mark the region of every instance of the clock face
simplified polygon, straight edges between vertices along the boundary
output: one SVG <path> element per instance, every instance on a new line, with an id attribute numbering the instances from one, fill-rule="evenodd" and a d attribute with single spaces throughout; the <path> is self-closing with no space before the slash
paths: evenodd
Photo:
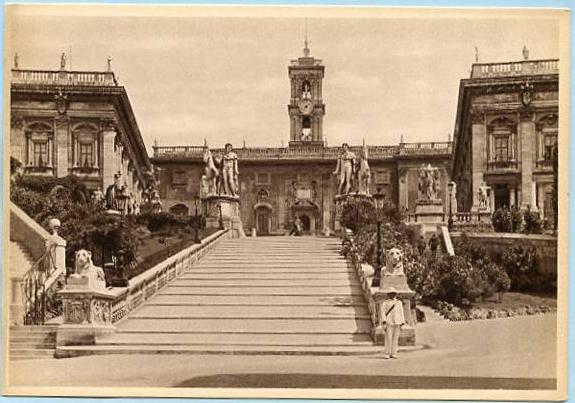
<path id="1" fill-rule="evenodd" d="M 311 100 L 309 99 L 304 99 L 300 101 L 298 106 L 300 111 L 304 114 L 307 115 L 311 113 L 313 109 L 313 104 Z"/>

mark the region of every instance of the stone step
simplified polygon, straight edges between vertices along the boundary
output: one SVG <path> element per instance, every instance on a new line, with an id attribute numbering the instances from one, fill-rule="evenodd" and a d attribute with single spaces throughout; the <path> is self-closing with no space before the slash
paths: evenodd
<path id="1" fill-rule="evenodd" d="M 14 359 L 40 359 L 53 358 L 55 353 L 54 347 L 49 349 L 10 349 L 9 355 L 9 359 L 13 360 Z"/>
<path id="2" fill-rule="evenodd" d="M 305 287 L 301 286 L 285 287 L 261 286 L 263 287 L 247 287 L 243 286 L 233 287 L 205 287 L 186 285 L 175 285 L 170 285 L 160 292 L 161 295 L 203 295 L 207 296 L 222 295 L 242 295 L 265 296 L 276 296 L 280 295 L 303 296 L 309 295 L 328 296 L 337 296 L 341 297 L 350 296 L 359 296 L 363 295 L 361 287 L 351 287 L 347 286 L 333 287 Z"/>
<path id="3" fill-rule="evenodd" d="M 145 344 L 150 345 L 231 345 L 244 346 L 248 345 L 255 346 L 305 346 L 309 347 L 328 346 L 373 345 L 372 339 L 368 333 L 347 334 L 280 334 L 204 333 L 164 333 L 130 332 L 125 331 L 98 339 L 98 344 L 117 345 Z"/>
<path id="4" fill-rule="evenodd" d="M 196 332 L 224 333 L 231 331 L 235 333 L 249 333 L 253 332 L 274 334 L 275 333 L 300 333 L 304 332 L 321 334 L 326 333 L 345 333 L 368 332 L 371 328 L 371 321 L 367 319 L 348 318 L 336 319 L 319 319 L 314 317 L 306 319 L 302 318 L 289 318 L 257 319 L 253 318 L 247 319 L 179 319 L 155 317 L 148 319 L 131 318 L 118 324 L 117 328 L 123 330 L 155 331 L 170 332 L 186 332 L 192 330 Z"/>
<path id="5" fill-rule="evenodd" d="M 202 280 L 207 279 L 214 280 L 224 278 L 228 280 L 237 280 L 254 279 L 274 281 L 275 280 L 295 279 L 300 280 L 307 279 L 311 281 L 316 280 L 332 279 L 333 280 L 352 279 L 357 282 L 355 273 L 344 271 L 321 272 L 295 271 L 278 271 L 260 270 L 256 271 L 248 270 L 220 270 L 216 269 L 206 270 L 199 270 L 193 269 L 182 274 L 178 279 L 193 279 Z"/>
<path id="6" fill-rule="evenodd" d="M 297 346 L 236 346 L 232 345 L 228 346 L 223 345 L 203 346 L 169 346 L 131 345 L 127 346 L 115 345 L 97 345 L 95 346 L 69 346 L 59 347 L 57 351 L 58 356 L 65 357 L 70 357 L 99 354 L 173 354 L 182 355 L 186 354 L 205 355 L 301 355 L 328 356 L 342 356 L 373 355 L 381 353 L 381 349 L 373 346 L 335 346 L 319 347 Z"/>
<path id="7" fill-rule="evenodd" d="M 323 306 L 344 305 L 367 306 L 367 305 L 362 295 L 348 296 L 322 296 L 316 295 L 298 296 L 275 295 L 271 298 L 267 295 L 263 296 L 243 295 L 232 295 L 216 296 L 173 294 L 159 294 L 145 304 L 147 305 L 158 305 L 165 304 L 169 305 L 180 304 L 187 304 L 191 306 L 236 306 L 240 305 L 245 306 L 279 306 L 283 305 L 296 306 Z"/>
<path id="8" fill-rule="evenodd" d="M 358 280 L 351 281 L 344 279 L 332 279 L 328 278 L 311 280 L 305 278 L 301 279 L 297 278 L 287 279 L 260 279 L 256 278 L 232 279 L 225 277 L 213 279 L 187 278 L 183 277 L 177 279 L 170 284 L 173 286 L 181 286 L 222 287 L 281 287 L 285 288 L 323 287 L 340 287 L 361 286 Z"/>
<path id="9" fill-rule="evenodd" d="M 131 318 L 176 317 L 180 318 L 187 317 L 192 318 L 196 317 L 209 318 L 231 318 L 235 317 L 248 318 L 287 318 L 291 317 L 296 318 L 300 317 L 335 318 L 348 318 L 359 317 L 369 319 L 369 311 L 364 307 L 342 306 L 269 306 L 200 306 L 174 305 L 167 309 L 165 305 L 146 305 L 129 317 Z"/>
<path id="10" fill-rule="evenodd" d="M 44 342 L 45 341 L 32 341 L 14 340 L 10 340 L 9 346 L 11 350 L 27 349 L 54 349 L 56 345 L 56 340 Z"/>

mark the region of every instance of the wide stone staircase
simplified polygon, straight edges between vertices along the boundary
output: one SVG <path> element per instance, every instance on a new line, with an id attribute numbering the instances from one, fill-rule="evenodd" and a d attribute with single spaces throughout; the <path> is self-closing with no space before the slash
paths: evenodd
<path id="1" fill-rule="evenodd" d="M 68 347 L 74 355 L 111 353 L 124 354 L 134 353 L 195 354 L 291 354 L 336 355 L 376 354 L 380 350 L 373 346 L 370 336 L 370 317 L 356 274 L 339 254 L 340 240 L 332 238 L 297 237 L 260 237 L 225 240 L 213 251 L 115 327 L 117 332 L 98 341 L 97 345 Z"/>

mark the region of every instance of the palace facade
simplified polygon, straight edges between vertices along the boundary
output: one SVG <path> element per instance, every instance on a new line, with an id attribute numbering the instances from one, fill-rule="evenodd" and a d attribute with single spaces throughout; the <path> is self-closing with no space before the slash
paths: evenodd
<path id="1" fill-rule="evenodd" d="M 453 157 L 451 176 L 457 184 L 457 196 L 459 209 L 465 211 L 474 210 L 479 205 L 478 194 L 481 186 L 486 186 L 489 191 L 490 205 L 492 209 L 515 206 L 523 210 L 528 209 L 539 212 L 543 219 L 553 218 L 553 150 L 557 143 L 558 133 L 559 75 L 558 60 L 530 60 L 524 49 L 524 60 L 516 62 L 481 64 L 473 64 L 470 78 L 461 80 L 454 134 Z"/>
<path id="2" fill-rule="evenodd" d="M 19 68 L 17 56 L 11 74 L 11 110 L 10 155 L 21 163 L 24 175 L 52 177 L 76 176 L 92 191 L 99 190 L 103 192 L 114 183 L 124 186 L 132 199 L 139 205 L 142 201 L 142 193 L 148 184 L 151 164 L 125 88 L 119 85 L 108 61 L 108 71 L 100 72 L 70 71 L 66 69 L 66 55 L 62 55 L 60 70 L 28 70 Z"/>
<path id="3" fill-rule="evenodd" d="M 300 216 L 305 232 L 330 234 L 335 228 L 335 209 L 334 198 L 337 192 L 337 181 L 333 173 L 341 147 L 326 147 L 323 135 L 323 120 L 326 113 L 326 107 L 322 95 L 322 87 L 325 71 L 322 61 L 311 56 L 306 42 L 303 56 L 291 61 L 288 67 L 289 88 L 286 84 L 288 98 L 286 126 L 289 123 L 290 139 L 287 147 L 235 148 L 239 162 L 239 185 L 241 216 L 245 232 L 249 233 L 255 230 L 257 234 L 286 234 L 292 227 L 295 217 Z M 418 195 L 418 178 L 420 166 L 429 164 L 440 169 L 440 197 L 445 201 L 451 154 L 451 142 L 431 143 L 403 143 L 393 146 L 369 145 L 368 150 L 372 179 L 370 192 L 378 198 L 392 201 L 404 211 L 413 213 Z M 204 172 L 203 152 L 205 146 L 162 146 L 154 145 L 152 163 L 159 168 L 159 189 L 164 210 L 179 214 L 194 214 L 196 208 L 200 208 L 199 202 L 201 178 Z M 359 156 L 361 145 L 350 145 L 350 149 Z M 210 149 L 216 156 L 224 153 L 222 148 Z"/>

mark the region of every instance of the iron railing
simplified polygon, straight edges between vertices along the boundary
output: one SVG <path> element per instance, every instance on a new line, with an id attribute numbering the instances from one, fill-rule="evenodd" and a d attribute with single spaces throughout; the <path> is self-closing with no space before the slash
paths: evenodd
<path id="1" fill-rule="evenodd" d="M 54 260 L 55 245 L 46 250 L 46 251 L 32 266 L 24 275 L 22 283 L 23 290 L 22 294 L 24 299 L 24 325 L 41 325 L 45 323 L 47 319 L 59 316 L 62 312 L 62 306 L 56 295 L 57 289 L 62 285 L 57 281 L 62 273 L 59 272 Z"/>

